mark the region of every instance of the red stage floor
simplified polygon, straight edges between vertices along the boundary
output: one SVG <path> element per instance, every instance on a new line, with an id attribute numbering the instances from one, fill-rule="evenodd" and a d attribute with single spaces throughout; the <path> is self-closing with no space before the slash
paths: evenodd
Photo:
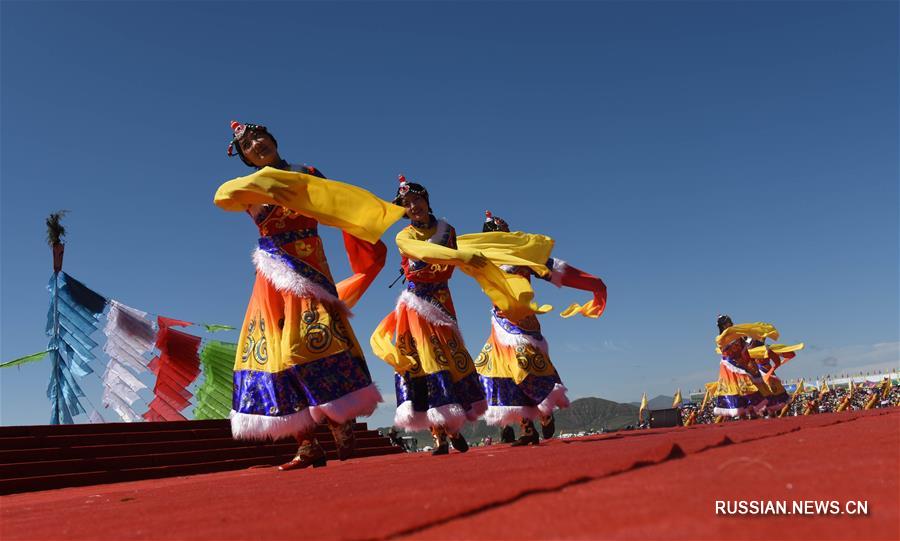
<path id="1" fill-rule="evenodd" d="M 326 468 L 285 473 L 269 468 L 12 495 L 0 498 L 0 536 L 3 540 L 24 539 L 544 539 L 900 539 L 900 409 L 890 409 L 673 429 L 627 432 L 576 440 L 557 440 L 531 448 L 495 446 L 443 457 L 421 454 L 385 456 L 330 463 Z M 868 502 L 868 515 L 716 515 L 716 500 L 785 501 L 788 509 L 805 501 L 837 501 L 839 514 L 848 502 Z"/>

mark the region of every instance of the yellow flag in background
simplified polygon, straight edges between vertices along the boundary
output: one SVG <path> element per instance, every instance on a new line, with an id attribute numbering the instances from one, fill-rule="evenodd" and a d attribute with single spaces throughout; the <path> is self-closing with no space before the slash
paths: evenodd
<path id="1" fill-rule="evenodd" d="M 701 411 L 705 408 L 710 396 L 710 390 L 706 389 L 700 408 Z"/>
<path id="2" fill-rule="evenodd" d="M 677 389 L 674 398 L 672 407 L 675 408 L 679 408 L 682 404 L 682 395 L 680 389 Z"/>
<path id="3" fill-rule="evenodd" d="M 639 410 L 638 421 L 641 422 L 643 418 L 643 415 L 646 410 L 648 406 L 648 402 L 647 398 L 646 393 L 643 393 L 641 401 Z"/>
<path id="4" fill-rule="evenodd" d="M 871 396 L 867 402 L 864 407 L 865 410 L 869 410 L 873 408 L 878 400 L 879 396 L 879 392 L 874 392 Z"/>
<path id="5" fill-rule="evenodd" d="M 706 389 L 703 401 L 700 408 L 702 410 L 705 408 L 709 400 L 715 393 L 718 387 L 718 381 L 713 382 L 705 383 L 705 389 Z"/>

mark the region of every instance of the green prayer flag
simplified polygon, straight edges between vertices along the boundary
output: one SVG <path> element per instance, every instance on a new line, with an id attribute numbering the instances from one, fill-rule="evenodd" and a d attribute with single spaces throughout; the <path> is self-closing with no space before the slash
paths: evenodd
<path id="1" fill-rule="evenodd" d="M 4 368 L 14 366 L 25 364 L 41 360 L 46 357 L 50 350 L 46 350 L 41 352 L 32 354 L 25 356 L 6 362 L 0 364 L 0 368 Z"/>

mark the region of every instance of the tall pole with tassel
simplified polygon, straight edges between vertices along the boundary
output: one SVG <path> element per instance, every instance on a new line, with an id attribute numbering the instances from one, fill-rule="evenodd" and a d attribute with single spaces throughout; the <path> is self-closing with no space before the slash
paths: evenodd
<path id="1" fill-rule="evenodd" d="M 59 322 L 58 299 L 58 278 L 63 266 L 64 246 L 63 238 L 66 232 L 64 227 L 61 223 L 61 219 L 67 211 L 62 210 L 50 214 L 46 219 L 47 235 L 47 241 L 52 250 L 53 260 L 53 272 L 51 293 L 52 297 L 52 327 L 48 330 L 50 334 L 50 343 L 47 350 L 52 350 L 51 377 L 51 383 L 48 389 L 48 398 L 52 400 L 51 424 L 60 424 L 60 419 L 66 417 L 60 410 L 62 403 L 62 397 L 57 396 L 62 390 L 52 384 L 59 377 L 61 354 L 59 347 Z"/>

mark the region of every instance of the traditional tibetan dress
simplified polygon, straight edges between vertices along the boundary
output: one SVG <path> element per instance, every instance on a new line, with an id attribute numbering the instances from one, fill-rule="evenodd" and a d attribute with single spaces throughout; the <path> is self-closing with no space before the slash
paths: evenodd
<path id="1" fill-rule="evenodd" d="M 401 266 L 407 282 L 395 308 L 380 324 L 377 332 L 386 332 L 395 336 L 394 346 L 399 354 L 408 361 L 407 366 L 394 374 L 397 404 L 394 425 L 410 431 L 441 427 L 451 434 L 456 434 L 466 421 L 475 421 L 485 411 L 485 400 L 472 359 L 465 346 L 460 332 L 448 282 L 455 269 L 454 265 L 432 264 L 402 255 Z M 455 250 L 457 246 L 455 229 L 443 220 L 432 219 L 429 224 L 412 224 L 400 232 L 396 237 L 428 242 Z"/>
<path id="2" fill-rule="evenodd" d="M 762 377 L 769 393 L 766 408 L 770 413 L 779 413 L 789 401 L 790 397 L 784 387 L 779 378 L 773 373 Z M 770 358 L 756 360 L 757 371 L 762 375 L 766 374 L 773 368 L 771 359 Z M 760 341 L 754 341 L 750 345 L 750 349 L 765 345 Z"/>
<path id="3" fill-rule="evenodd" d="M 755 362 L 758 370 L 761 374 L 770 394 L 768 398 L 767 410 L 772 413 L 777 413 L 789 402 L 790 398 L 779 378 L 775 374 L 775 369 L 782 364 L 795 356 L 796 352 L 804 348 L 804 343 L 790 345 L 776 344 L 767 345 L 761 340 L 753 340 L 749 345 L 748 353 Z"/>
<path id="4" fill-rule="evenodd" d="M 566 389 L 550 359 L 547 342 L 542 334 L 538 318 L 533 314 L 517 320 L 512 320 L 502 311 L 494 305 L 491 312 L 491 335 L 474 362 L 487 400 L 487 409 L 483 417 L 487 423 L 493 425 L 510 425 L 524 419 L 532 420 L 549 417 L 555 409 L 568 407 L 569 401 L 566 395 Z M 509 274 L 517 274 L 528 280 L 533 276 L 559 284 L 559 272 L 542 276 L 528 267 L 504 265 L 500 268 Z M 553 269 L 555 261 L 551 258 L 547 264 L 548 269 Z"/>
<path id="5" fill-rule="evenodd" d="M 778 338 L 779 334 L 775 327 L 767 323 L 736 324 L 728 327 L 716 338 L 717 350 L 721 355 L 718 384 L 716 388 L 714 407 L 714 414 L 733 417 L 760 413 L 766 409 L 771 393 L 750 353 L 750 346 L 756 341 L 763 342 L 767 338 Z"/>
<path id="6" fill-rule="evenodd" d="M 769 392 L 763 381 L 756 366 L 746 353 L 748 343 L 742 338 L 738 338 L 722 347 L 722 357 L 720 363 L 719 376 L 715 399 L 714 414 L 732 417 L 738 417 L 751 414 L 757 414 L 766 409 Z"/>
<path id="7" fill-rule="evenodd" d="M 231 211 L 252 206 L 259 211 L 253 217 L 261 237 L 252 258 L 256 267 L 256 279 L 241 330 L 234 370 L 233 410 L 231 414 L 232 434 L 237 439 L 274 439 L 309 433 L 326 418 L 338 423 L 372 413 L 382 398 L 372 381 L 364 355 L 348 321 L 349 306 L 356 302 L 383 265 L 386 248 L 377 238 L 403 211 L 361 189 L 334 181 L 322 180 L 317 170 L 302 166 L 290 168 L 294 173 L 267 167 L 255 174 L 225 183 L 216 194 L 216 204 Z M 335 285 L 318 232 L 319 221 L 342 228 L 354 277 Z M 344 216 L 350 201 L 356 213 Z"/>

